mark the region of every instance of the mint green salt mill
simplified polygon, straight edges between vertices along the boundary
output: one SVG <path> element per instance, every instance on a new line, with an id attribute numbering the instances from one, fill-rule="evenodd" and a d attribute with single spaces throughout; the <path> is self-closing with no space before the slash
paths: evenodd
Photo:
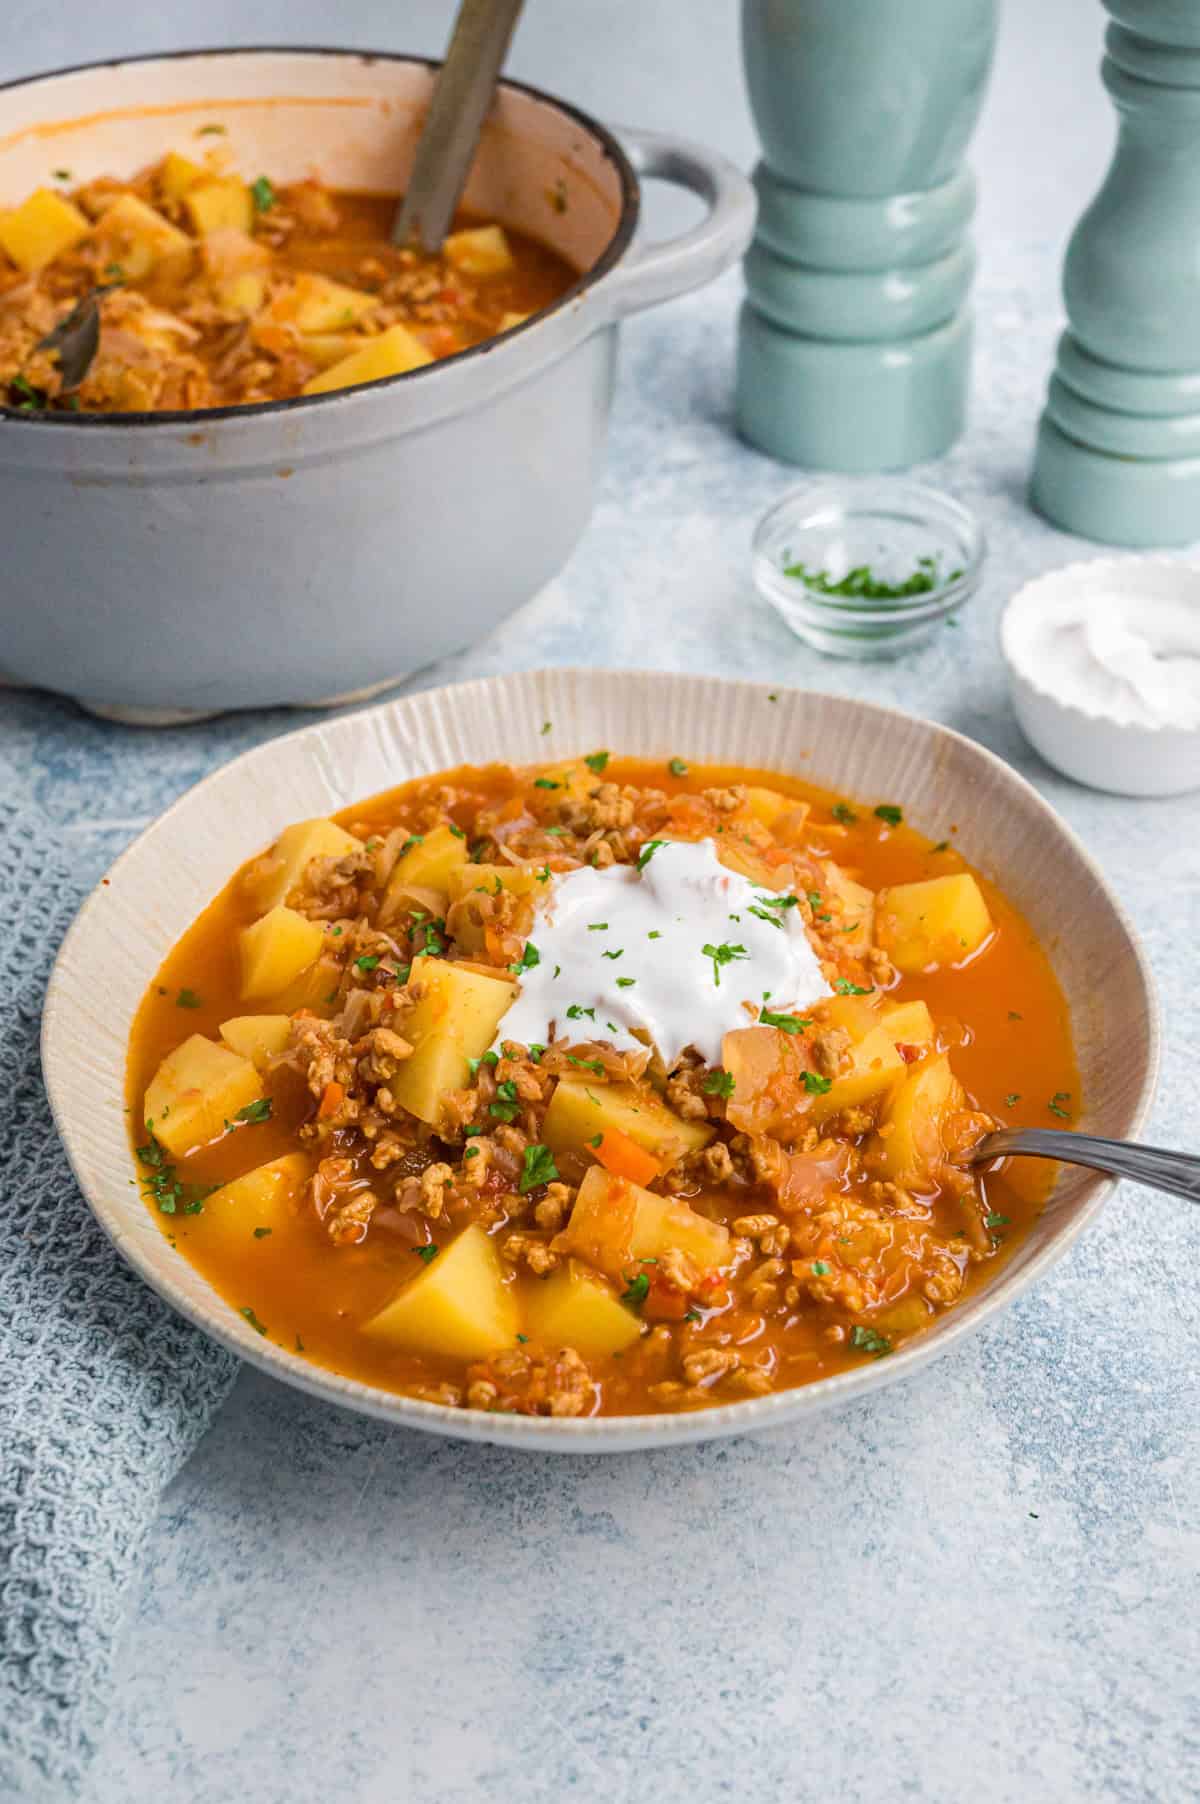
<path id="1" fill-rule="evenodd" d="M 962 159 L 984 97 L 996 31 L 996 0 L 742 0 L 743 54 L 750 101 L 764 151 L 755 175 L 760 211 L 755 238 L 745 261 L 746 295 L 738 327 L 737 418 L 742 435 L 774 457 L 826 470 L 864 472 L 903 467 L 945 452 L 963 430 L 971 362 L 974 181 Z"/>
<path id="2" fill-rule="evenodd" d="M 1200 538 L 1200 4 L 1195 0 L 1103 0 L 1111 19 L 1101 74 L 1119 116 L 1119 136 L 1105 181 L 1070 238 L 1062 288 L 1070 326 L 1062 335 L 1039 431 L 1031 492 L 1034 505 L 1057 524 L 1092 539 L 1128 547 L 1182 545 Z"/>

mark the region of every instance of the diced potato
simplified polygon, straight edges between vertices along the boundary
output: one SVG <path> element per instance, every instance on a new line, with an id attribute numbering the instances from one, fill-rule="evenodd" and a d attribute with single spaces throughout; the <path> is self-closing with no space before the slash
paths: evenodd
<path id="1" fill-rule="evenodd" d="M 409 1350 L 462 1360 L 475 1360 L 514 1343 L 519 1322 L 516 1298 L 512 1286 L 506 1284 L 495 1245 L 478 1225 L 470 1225 L 411 1281 L 390 1304 L 363 1325 L 365 1332 Z"/>
<path id="2" fill-rule="evenodd" d="M 160 178 L 163 192 L 169 199 L 178 200 L 204 178 L 205 171 L 203 167 L 180 153 L 171 150 L 164 159 Z"/>
<path id="3" fill-rule="evenodd" d="M 481 276 L 505 273 L 513 268 L 513 256 L 506 236 L 500 225 L 490 224 L 481 227 L 466 229 L 447 235 L 443 245 L 443 254 L 452 265 L 467 274 Z"/>
<path id="4" fill-rule="evenodd" d="M 450 874 L 467 863 L 467 842 L 463 834 L 452 832 L 448 824 L 440 824 L 421 836 L 412 836 L 411 843 L 398 860 L 391 876 L 381 910 L 381 917 L 385 918 L 391 913 L 392 894 L 414 884 L 439 894 L 443 909 L 448 895 Z"/>
<path id="5" fill-rule="evenodd" d="M 915 974 L 937 966 L 957 964 L 978 949 L 991 932 L 993 924 L 983 896 L 974 877 L 967 872 L 894 886 L 879 893 L 876 930 L 878 943 L 901 972 Z"/>
<path id="6" fill-rule="evenodd" d="M 749 786 L 746 790 L 744 807 L 753 817 L 768 829 L 773 829 L 777 821 L 785 814 L 799 806 L 794 799 L 779 792 L 765 787 Z"/>
<path id="7" fill-rule="evenodd" d="M 224 227 L 234 227 L 248 234 L 252 231 L 254 220 L 254 202 L 250 188 L 237 177 L 220 177 L 206 180 L 188 188 L 184 196 L 184 204 L 197 234 L 203 238 Z"/>
<path id="8" fill-rule="evenodd" d="M 182 1157 L 217 1137 L 240 1110 L 263 1096 L 262 1084 L 251 1062 L 197 1033 L 165 1057 L 149 1085 L 144 1100 L 144 1118 L 156 1137 L 174 1157 Z"/>
<path id="9" fill-rule="evenodd" d="M 220 305 L 229 311 L 249 318 L 260 312 L 265 294 L 265 277 L 251 272 L 247 272 L 229 279 L 218 286 L 217 299 Z"/>
<path id="10" fill-rule="evenodd" d="M 755 885 L 774 894 L 779 889 L 779 876 L 752 847 L 741 842 L 739 837 L 726 834 L 716 841 L 718 861 L 727 868 L 744 876 Z"/>
<path id="11" fill-rule="evenodd" d="M 211 1247 L 219 1241 L 231 1249 L 242 1250 L 246 1242 L 265 1237 L 264 1231 L 270 1232 L 286 1226 L 293 1217 L 292 1205 L 310 1174 L 309 1162 L 303 1153 L 293 1153 L 264 1164 L 223 1186 L 205 1199 L 198 1234 L 204 1247 Z"/>
<path id="12" fill-rule="evenodd" d="M 286 1014 L 261 1014 L 235 1017 L 222 1023 L 219 1030 L 222 1041 L 241 1057 L 249 1059 L 256 1067 L 263 1065 L 267 1059 L 283 1051 L 288 1044 L 292 1019 Z"/>
<path id="13" fill-rule="evenodd" d="M 841 912 L 834 911 L 833 926 L 839 931 L 840 942 L 851 954 L 858 955 L 868 950 L 872 944 L 875 920 L 875 896 L 871 890 L 847 876 L 833 860 L 825 860 L 822 867 L 824 878 L 823 896 L 841 901 Z M 817 913 L 826 911 L 824 903 Z"/>
<path id="14" fill-rule="evenodd" d="M 301 351 L 322 370 L 329 368 L 363 346 L 362 338 L 343 333 L 304 333 L 299 342 Z"/>
<path id="15" fill-rule="evenodd" d="M 414 960 L 407 987 L 418 999 L 403 1023 L 404 1036 L 415 1046 L 412 1055 L 402 1063 L 390 1087 L 396 1100 L 419 1119 L 436 1125 L 444 1095 L 465 1086 L 469 1077 L 468 1061 L 480 1057 L 491 1045 L 502 1017 L 513 1000 L 515 989 L 507 975 L 485 976 L 437 958 L 422 956 Z"/>
<path id="16" fill-rule="evenodd" d="M 451 901 L 456 901 L 478 889 L 490 894 L 497 893 L 497 885 L 503 890 L 518 895 L 544 893 L 547 880 L 542 880 L 537 868 L 506 865 L 474 864 L 465 862 L 447 872 L 446 885 Z"/>
<path id="17" fill-rule="evenodd" d="M 826 1093 L 812 1095 L 811 1119 L 818 1124 L 841 1110 L 871 1103 L 887 1093 L 907 1068 L 885 1027 L 877 1027 L 852 1046 L 850 1052 L 850 1067 L 835 1079 Z"/>
<path id="18" fill-rule="evenodd" d="M 498 329 L 502 332 L 510 330 L 522 324 L 531 317 L 530 313 L 507 310 L 501 315 Z"/>
<path id="19" fill-rule="evenodd" d="M 812 1014 L 827 1025 L 843 1028 L 854 1042 L 860 1041 L 882 1023 L 877 996 L 839 995 L 812 1008 Z"/>
<path id="20" fill-rule="evenodd" d="M 701 1149 L 712 1140 L 715 1130 L 709 1122 L 684 1121 L 664 1104 L 630 1086 L 591 1084 L 579 1078 L 560 1078 L 543 1121 L 543 1140 L 555 1153 L 576 1153 L 590 1160 L 596 1156 L 590 1142 L 611 1129 L 627 1137 L 657 1160 L 659 1171 L 665 1171 L 686 1154 Z"/>
<path id="21" fill-rule="evenodd" d="M 26 273 L 36 272 L 73 247 L 90 229 L 88 219 L 73 204 L 49 189 L 39 188 L 20 205 L 0 218 L 0 244 L 13 262 Z"/>
<path id="22" fill-rule="evenodd" d="M 896 1045 L 932 1046 L 935 1036 L 934 1023 L 927 1004 L 922 999 L 885 1005 L 882 1012 L 881 1021 Z"/>
<path id="23" fill-rule="evenodd" d="M 362 347 L 312 378 L 303 389 L 305 395 L 319 394 L 395 376 L 424 366 L 434 361 L 432 355 L 406 327 L 398 323 L 364 342 Z"/>
<path id="24" fill-rule="evenodd" d="M 265 911 L 284 901 L 289 892 L 299 883 L 308 864 L 316 857 L 340 856 L 362 850 L 362 842 L 329 819 L 318 818 L 291 825 L 281 834 L 268 853 L 251 867 L 244 880 L 244 886 L 256 905 Z"/>
<path id="25" fill-rule="evenodd" d="M 870 1148 L 885 1176 L 906 1188 L 918 1190 L 931 1184 L 944 1157 L 942 1130 L 947 1115 L 964 1107 L 965 1097 L 961 1086 L 951 1071 L 948 1056 L 942 1053 L 913 1066 L 886 1104 Z"/>
<path id="26" fill-rule="evenodd" d="M 164 259 L 191 253 L 191 240 L 165 217 L 132 194 L 125 194 L 105 211 L 95 228 L 94 235 L 104 255 L 118 265 L 125 279 L 140 280 Z"/>
<path id="27" fill-rule="evenodd" d="M 274 996 L 282 992 L 317 960 L 324 942 L 324 933 L 321 925 L 282 905 L 278 905 L 240 933 L 239 939 L 242 968 L 242 995 L 246 998 Z"/>
<path id="28" fill-rule="evenodd" d="M 525 1292 L 525 1320 L 531 1336 L 549 1348 L 574 1347 L 584 1358 L 603 1357 L 624 1350 L 641 1336 L 641 1322 L 604 1280 L 574 1261 L 568 1261 L 545 1279 L 534 1282 Z"/>
<path id="29" fill-rule="evenodd" d="M 349 287 L 316 273 L 301 272 L 291 286 L 272 303 L 271 316 L 278 323 L 291 325 L 302 334 L 332 333 L 351 326 L 379 305 L 376 295 Z"/>
<path id="30" fill-rule="evenodd" d="M 730 1256 L 730 1235 L 724 1227 L 705 1218 L 680 1199 L 660 1196 L 592 1165 L 581 1184 L 566 1229 L 553 1241 L 554 1250 L 575 1256 L 614 1279 L 624 1278 L 644 1260 L 654 1260 L 673 1249 L 683 1250 L 702 1275 L 726 1265 Z"/>

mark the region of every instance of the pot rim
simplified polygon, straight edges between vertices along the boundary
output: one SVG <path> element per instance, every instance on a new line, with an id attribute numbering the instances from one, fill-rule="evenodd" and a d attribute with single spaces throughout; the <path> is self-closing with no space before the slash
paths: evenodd
<path id="1" fill-rule="evenodd" d="M 33 413 L 0 404 L 0 420 L 57 430 L 112 428 L 178 427 L 187 423 L 263 417 L 348 399 L 358 393 L 371 393 L 434 374 L 442 365 L 458 367 L 473 358 L 494 353 L 498 340 L 493 337 L 425 366 L 346 389 L 269 401 L 207 408 L 125 412 Z M 504 77 L 496 85 L 553 107 L 589 134 L 616 169 L 622 202 L 615 232 L 596 262 L 552 303 L 540 309 L 503 337 L 514 337 L 575 301 L 613 269 L 630 246 L 640 216 L 640 184 L 632 162 L 613 133 L 579 107 L 531 84 Z M 79 74 L 124 68 L 131 65 L 200 59 L 279 55 L 419 65 L 432 70 L 441 69 L 443 60 L 414 53 L 321 45 L 258 44 L 188 48 L 90 60 L 0 82 L 0 97 L 12 90 Z"/>

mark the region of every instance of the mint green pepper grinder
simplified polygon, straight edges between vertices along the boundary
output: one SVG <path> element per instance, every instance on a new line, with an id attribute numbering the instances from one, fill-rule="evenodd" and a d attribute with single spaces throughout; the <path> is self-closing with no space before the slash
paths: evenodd
<path id="1" fill-rule="evenodd" d="M 1118 145 L 1103 185 L 1071 237 L 1064 266 L 1063 293 L 1070 326 L 1061 337 L 1037 443 L 1030 498 L 1039 511 L 1066 529 L 1106 543 L 1132 547 L 1179 545 L 1200 538 L 1200 7 L 1195 0 L 1103 0 L 1111 17 L 1101 75 L 1119 114 Z"/>
<path id="2" fill-rule="evenodd" d="M 742 0 L 743 51 L 750 101 L 765 153 L 755 175 L 760 207 L 757 233 L 745 263 L 747 293 L 739 323 L 737 413 L 742 435 L 775 457 L 828 470 L 862 472 L 907 466 L 946 451 L 963 429 L 970 370 L 973 180 L 962 159 L 979 112 L 990 68 L 996 28 L 996 0 Z"/>

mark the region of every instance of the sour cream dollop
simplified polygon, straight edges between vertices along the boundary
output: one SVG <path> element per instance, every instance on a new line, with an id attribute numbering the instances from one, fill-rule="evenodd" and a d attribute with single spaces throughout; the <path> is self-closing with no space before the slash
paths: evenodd
<path id="1" fill-rule="evenodd" d="M 1037 681 L 1060 700 L 1107 715 L 1125 725 L 1200 729 L 1200 618 L 1193 604 L 1150 593 L 1113 592 L 1063 596 L 1025 627 L 1025 652 L 1037 673 Z"/>
<path id="2" fill-rule="evenodd" d="M 529 940 L 539 960 L 521 974 L 521 992 L 501 1021 L 496 1043 L 549 1044 L 554 1037 L 607 1040 L 620 1051 L 644 1047 L 632 1029 L 646 1032 L 669 1068 L 690 1045 L 710 1064 L 719 1064 L 724 1033 L 751 1024 L 761 1005 L 778 1012 L 801 1009 L 831 994 L 797 908 L 720 863 L 712 838 L 693 843 L 665 841 L 644 850 L 641 870 L 618 864 L 603 870 L 584 868 L 556 877 Z"/>

